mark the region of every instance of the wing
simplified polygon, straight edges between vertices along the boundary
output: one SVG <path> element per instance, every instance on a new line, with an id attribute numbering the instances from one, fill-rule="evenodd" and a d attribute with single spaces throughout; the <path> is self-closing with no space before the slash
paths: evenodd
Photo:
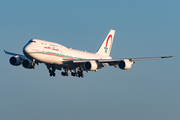
<path id="1" fill-rule="evenodd" d="M 117 64 L 121 69 L 127 70 L 132 67 L 131 66 L 134 62 L 135 64 L 135 61 L 143 60 L 147 60 L 160 59 L 167 58 L 176 57 L 174 56 L 163 56 L 161 57 L 153 57 L 137 58 L 131 58 L 115 59 L 84 59 L 80 60 L 75 59 L 71 60 L 73 59 L 64 59 L 64 62 L 73 65 L 82 65 L 86 63 L 87 62 L 92 62 L 89 64 L 93 64 L 93 62 L 96 62 L 98 66 L 97 69 L 101 69 L 99 68 L 104 67 L 104 65 L 108 65 L 107 64 L 111 66 L 113 66 L 117 68 Z"/>
<path id="2" fill-rule="evenodd" d="M 77 59 L 79 60 L 75 59 L 71 60 L 73 59 L 63 59 L 68 62 L 79 63 L 84 63 L 90 61 L 95 61 L 101 63 L 105 63 L 118 62 L 122 60 L 139 61 L 137 60 L 147 60 L 160 59 L 167 58 L 176 57 L 174 56 L 165 56 L 161 57 L 152 57 L 138 58 L 129 58 L 115 59 L 83 59 L 81 60 Z"/>
<path id="3" fill-rule="evenodd" d="M 26 58 L 27 60 L 27 57 L 23 55 L 10 52 L 6 51 L 7 50 L 4 50 L 5 54 L 16 56 L 19 56 L 21 58 Z"/>

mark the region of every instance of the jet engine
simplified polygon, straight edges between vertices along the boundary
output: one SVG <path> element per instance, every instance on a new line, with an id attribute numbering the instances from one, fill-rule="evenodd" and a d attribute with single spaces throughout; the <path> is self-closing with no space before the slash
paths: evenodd
<path id="1" fill-rule="evenodd" d="M 15 66 L 19 66 L 22 62 L 21 58 L 18 56 L 14 56 L 9 59 L 10 64 Z"/>
<path id="2" fill-rule="evenodd" d="M 89 71 L 93 71 L 97 70 L 98 65 L 97 64 L 95 61 L 89 61 L 84 63 L 84 68 Z"/>
<path id="3" fill-rule="evenodd" d="M 129 60 L 130 59 L 127 59 L 119 61 L 118 66 L 120 69 L 125 70 L 129 70 L 134 62 Z"/>
<path id="4" fill-rule="evenodd" d="M 31 69 L 33 68 L 32 63 L 33 62 L 28 59 L 25 59 L 22 63 L 22 65 L 24 68 Z"/>

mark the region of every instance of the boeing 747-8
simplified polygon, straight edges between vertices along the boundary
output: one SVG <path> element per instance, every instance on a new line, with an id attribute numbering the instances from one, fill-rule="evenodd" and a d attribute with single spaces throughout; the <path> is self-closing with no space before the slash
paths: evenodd
<path id="1" fill-rule="evenodd" d="M 58 70 L 63 70 L 60 75 L 67 76 L 68 76 L 70 71 L 72 76 L 80 77 L 84 77 L 83 71 L 97 71 L 97 69 L 100 69 L 106 65 L 108 65 L 113 66 L 117 68 L 117 65 L 121 70 L 126 70 L 130 69 L 133 63 L 138 60 L 147 60 L 156 59 L 169 58 L 174 56 L 155 57 L 147 58 L 137 58 L 115 59 L 111 59 L 110 54 L 114 37 L 115 31 L 116 30 L 110 30 L 110 31 L 100 47 L 96 53 L 89 53 L 89 52 L 72 49 L 56 43 L 43 40 L 36 39 L 32 39 L 23 47 L 23 51 L 24 55 L 9 52 L 4 50 L 6 54 L 12 55 L 12 56 L 9 61 L 11 65 L 18 66 L 22 64 L 23 67 L 29 69 L 35 69 L 35 64 L 44 63 L 49 71 L 50 76 L 55 76 L 55 71 Z"/>

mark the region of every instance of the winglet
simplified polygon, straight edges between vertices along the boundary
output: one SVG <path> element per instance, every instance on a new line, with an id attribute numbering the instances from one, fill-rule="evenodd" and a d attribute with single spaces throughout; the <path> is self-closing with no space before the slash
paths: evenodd
<path id="1" fill-rule="evenodd" d="M 176 55 L 172 56 L 165 56 L 160 58 L 167 58 L 176 57 Z"/>
<path id="2" fill-rule="evenodd" d="M 9 52 L 5 50 L 4 49 L 5 54 L 10 54 L 10 52 Z"/>

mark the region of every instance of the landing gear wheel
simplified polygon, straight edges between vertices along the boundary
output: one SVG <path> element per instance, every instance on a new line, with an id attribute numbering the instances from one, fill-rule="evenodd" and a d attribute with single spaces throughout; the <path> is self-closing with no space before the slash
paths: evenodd
<path id="1" fill-rule="evenodd" d="M 56 74 L 55 73 L 51 74 L 53 75 L 54 78 Z"/>
<path id="2" fill-rule="evenodd" d="M 84 75 L 84 74 L 82 74 L 81 76 L 83 79 Z"/>
<path id="3" fill-rule="evenodd" d="M 67 72 L 65 72 L 65 75 L 68 76 L 70 74 Z"/>
<path id="4" fill-rule="evenodd" d="M 62 74 L 60 75 L 65 76 L 65 73 L 63 72 L 60 73 Z"/>
<path id="5" fill-rule="evenodd" d="M 57 74 L 54 74 L 56 73 L 51 70 L 49 70 L 50 76 L 56 77 L 54 76 Z"/>
<path id="6" fill-rule="evenodd" d="M 50 72 L 50 76 L 56 77 L 54 76 L 57 75 L 53 72 Z"/>
<path id="7" fill-rule="evenodd" d="M 79 73 L 78 75 L 79 79 L 81 76 Z"/>
<path id="8" fill-rule="evenodd" d="M 71 74 L 74 78 L 76 75 L 76 73 L 75 72 L 71 72 Z"/>
<path id="9" fill-rule="evenodd" d="M 51 76 L 52 76 L 51 72 L 50 75 Z"/>

